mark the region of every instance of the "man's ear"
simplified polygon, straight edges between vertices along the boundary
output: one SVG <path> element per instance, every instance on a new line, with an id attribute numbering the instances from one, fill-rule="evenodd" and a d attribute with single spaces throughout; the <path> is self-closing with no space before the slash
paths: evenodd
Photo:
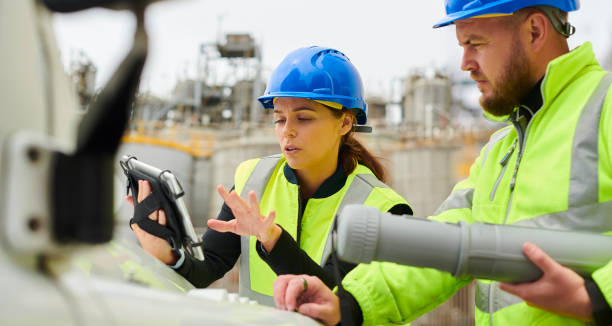
<path id="1" fill-rule="evenodd" d="M 524 25 L 528 34 L 528 43 L 532 51 L 536 53 L 540 52 L 544 46 L 547 39 L 552 28 L 551 24 L 545 14 L 537 11 L 530 14 L 525 20 Z"/>

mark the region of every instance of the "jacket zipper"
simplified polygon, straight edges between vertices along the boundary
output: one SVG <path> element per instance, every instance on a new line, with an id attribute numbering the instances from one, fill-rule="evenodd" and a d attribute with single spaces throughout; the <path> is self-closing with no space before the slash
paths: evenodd
<path id="1" fill-rule="evenodd" d="M 519 121 L 520 117 L 512 120 L 512 123 L 517 131 L 518 139 L 519 150 L 518 155 L 511 180 L 509 187 L 510 187 L 510 194 L 509 198 L 506 212 L 503 224 L 507 224 L 512 202 L 516 180 L 517 173 L 520 165 L 523 154 L 525 149 L 526 139 L 530 126 L 535 117 L 541 110 L 538 110 L 530 119 L 527 123 L 524 131 L 520 122 Z M 496 281 L 491 281 L 490 285 L 489 294 L 489 311 L 490 325 L 493 326 L 493 307 L 495 291 L 495 285 Z"/>
<path id="2" fill-rule="evenodd" d="M 509 187 L 510 187 L 510 196 L 507 207 L 505 219 L 503 224 L 506 224 L 508 219 L 512 200 L 513 196 L 513 191 L 515 187 L 517 174 L 525 149 L 526 141 L 527 134 L 530 126 L 535 117 L 535 114 L 529 121 L 526 126 L 524 130 L 521 124 L 518 120 L 519 118 L 512 121 L 514 126 L 517 131 L 518 137 L 519 152 L 513 172 Z M 535 113 L 537 114 L 539 111 Z"/>
<path id="3" fill-rule="evenodd" d="M 507 164 L 509 160 L 515 149 L 517 143 L 517 139 L 515 139 L 515 140 L 512 144 L 510 149 L 509 150 L 500 161 L 499 163 L 502 167 L 502 168 L 490 195 L 490 201 L 493 201 L 497 190 L 503 176 L 504 176 L 507 166 Z"/>

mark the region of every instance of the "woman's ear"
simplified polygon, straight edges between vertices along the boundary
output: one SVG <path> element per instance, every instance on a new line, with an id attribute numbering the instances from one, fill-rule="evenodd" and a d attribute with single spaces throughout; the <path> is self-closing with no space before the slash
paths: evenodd
<path id="1" fill-rule="evenodd" d="M 345 112 L 341 118 L 342 122 L 341 128 L 340 131 L 341 135 L 345 135 L 352 130 L 353 126 L 354 118 L 353 114 L 346 112 Z"/>

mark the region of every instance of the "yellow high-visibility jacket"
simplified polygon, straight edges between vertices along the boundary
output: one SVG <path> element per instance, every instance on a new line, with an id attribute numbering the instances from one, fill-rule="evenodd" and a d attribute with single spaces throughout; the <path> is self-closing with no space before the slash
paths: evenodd
<path id="1" fill-rule="evenodd" d="M 527 123 L 515 114 L 513 124 L 494 133 L 470 169 L 470 176 L 456 185 L 448 198 L 430 219 L 454 223 L 460 221 L 519 225 L 566 230 L 579 230 L 611 234 L 612 228 L 612 92 L 610 86 L 612 75 L 605 72 L 596 61 L 590 43 L 586 43 L 572 51 L 551 61 L 541 84 L 542 106 Z M 389 263 L 360 264 L 343 279 L 343 285 L 356 299 L 363 312 L 364 324 L 371 325 L 408 322 L 429 311 L 452 296 L 459 289 L 473 280 L 469 278 L 457 279 L 446 273 L 431 269 L 401 266 Z M 499 289 L 497 282 L 477 280 L 475 317 L 477 325 L 569 325 L 582 323 L 529 306 L 521 299 Z M 612 305 L 612 262 L 592 275 L 608 303 Z"/>

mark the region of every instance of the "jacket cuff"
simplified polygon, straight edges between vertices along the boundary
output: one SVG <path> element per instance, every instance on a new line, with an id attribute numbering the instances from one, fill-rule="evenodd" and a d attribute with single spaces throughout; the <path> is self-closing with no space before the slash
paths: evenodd
<path id="1" fill-rule="evenodd" d="M 180 257 L 174 265 L 170 266 L 168 266 L 175 270 L 179 269 L 184 263 L 185 259 L 184 249 L 179 249 L 178 252 L 180 255 Z"/>
<path id="2" fill-rule="evenodd" d="M 261 259 L 267 262 L 273 263 L 277 261 L 285 261 L 287 256 L 286 255 L 295 251 L 289 250 L 290 247 L 297 247 L 297 243 L 293 239 L 289 233 L 287 232 L 279 225 L 282 231 L 273 249 L 269 252 L 265 249 L 262 243 L 258 239 L 256 242 L 256 251 Z M 295 250 L 299 250 L 299 248 L 294 248 Z"/>
<path id="3" fill-rule="evenodd" d="M 360 282 L 359 279 L 367 279 L 363 273 L 357 273 L 359 276 L 354 278 L 350 277 L 345 277 L 342 281 L 342 285 L 345 290 L 345 292 L 350 293 L 351 297 L 357 304 L 361 313 L 362 324 L 367 325 L 372 325 L 375 323 L 371 320 L 376 313 L 376 304 L 372 295 L 370 295 L 371 291 L 367 287 L 373 285 L 368 282 Z M 355 272 L 359 266 L 352 271 Z M 347 276 L 352 274 L 349 273 Z"/>
<path id="4" fill-rule="evenodd" d="M 192 257 L 187 252 L 181 251 L 181 257 L 174 266 L 171 266 L 171 268 L 181 275 L 186 278 L 192 268 L 193 262 L 191 261 Z"/>
<path id="5" fill-rule="evenodd" d="M 586 289 L 591 301 L 593 309 L 593 317 L 596 325 L 612 325 L 612 309 L 603 294 L 597 283 L 590 279 L 585 279 L 585 285 Z"/>
<path id="6" fill-rule="evenodd" d="M 356 299 L 348 292 L 342 288 L 338 290 L 337 295 L 339 299 L 341 315 L 341 322 L 337 325 L 359 325 L 363 324 L 363 314 L 361 308 L 358 303 Z"/>

